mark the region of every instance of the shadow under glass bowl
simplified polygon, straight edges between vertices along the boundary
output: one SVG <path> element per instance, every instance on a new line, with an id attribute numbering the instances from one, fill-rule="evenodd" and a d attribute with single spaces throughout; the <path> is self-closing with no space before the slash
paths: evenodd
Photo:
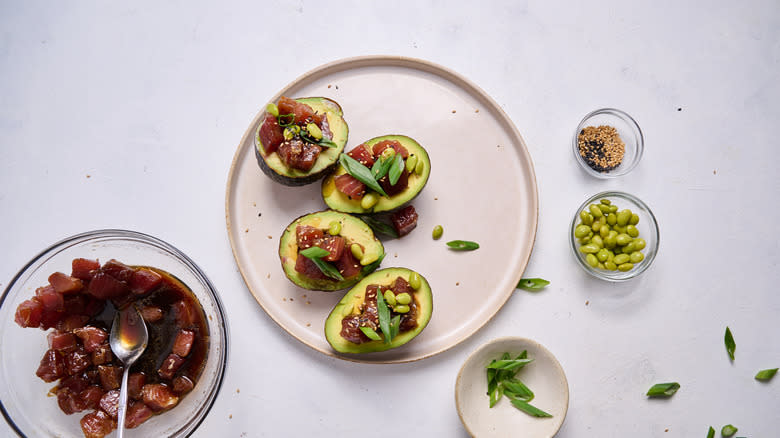
<path id="1" fill-rule="evenodd" d="M 572 253 L 580 266 L 589 274 L 600 279 L 615 282 L 629 280 L 641 274 L 650 267 L 656 256 L 659 244 L 659 228 L 655 217 L 649 207 L 638 198 L 628 193 L 616 191 L 605 191 L 592 196 L 582 203 L 574 213 L 569 229 L 569 242 Z M 578 249 L 582 246 L 574 234 L 575 228 L 581 223 L 580 212 L 588 209 L 590 204 L 600 204 L 600 199 L 606 199 L 618 207 L 618 211 L 628 209 L 639 216 L 639 222 L 635 225 L 639 232 L 638 237 L 646 240 L 646 245 L 642 252 L 645 258 L 628 271 L 612 271 L 604 269 L 591 267 L 586 260 L 586 255 Z"/>
<path id="2" fill-rule="evenodd" d="M 126 430 L 126 437 L 147 437 L 154 436 L 181 437 L 189 435 L 199 426 L 210 410 L 221 388 L 226 368 L 228 349 L 228 337 L 226 316 L 216 290 L 206 276 L 194 262 L 176 248 L 152 236 L 125 230 L 98 230 L 69 237 L 51 246 L 32 259 L 11 281 L 0 299 L 0 399 L 0 410 L 10 426 L 21 436 L 83 436 L 79 421 L 89 410 L 67 416 L 60 410 L 56 398 L 47 395 L 57 382 L 46 383 L 35 375 L 41 359 L 48 348 L 46 332 L 32 328 L 21 328 L 14 320 L 16 309 L 20 303 L 34 296 L 36 288 L 48 284 L 48 276 L 56 271 L 71 273 L 71 263 L 74 258 L 98 259 L 102 263 L 113 258 L 129 265 L 143 265 L 161 269 L 175 276 L 190 288 L 203 309 L 209 329 L 209 352 L 202 372 L 192 391 L 182 397 L 178 405 L 169 411 L 154 416 L 136 428 Z"/>
<path id="3" fill-rule="evenodd" d="M 602 108 L 594 111 L 586 115 L 576 128 L 572 141 L 573 152 L 577 161 L 588 174 L 598 178 L 613 178 L 627 174 L 636 166 L 641 159 L 644 149 L 644 140 L 642 132 L 637 122 L 629 115 L 623 111 L 613 108 Z M 614 126 L 625 145 L 625 151 L 623 159 L 619 166 L 609 171 L 598 171 L 591 167 L 584 157 L 580 154 L 578 140 L 581 131 L 588 126 L 597 127 L 602 125 Z"/>

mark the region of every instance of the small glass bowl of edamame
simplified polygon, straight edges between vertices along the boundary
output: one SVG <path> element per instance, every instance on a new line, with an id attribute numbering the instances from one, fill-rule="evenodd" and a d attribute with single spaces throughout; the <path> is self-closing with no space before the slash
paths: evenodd
<path id="1" fill-rule="evenodd" d="M 614 191 L 607 191 L 596 194 L 588 199 L 576 210 L 569 229 L 569 240 L 572 251 L 577 261 L 584 270 L 593 276 L 608 281 L 624 281 L 636 277 L 647 269 L 652 263 L 658 250 L 659 240 L 659 228 L 653 213 L 645 203 L 636 197 L 627 193 Z"/>

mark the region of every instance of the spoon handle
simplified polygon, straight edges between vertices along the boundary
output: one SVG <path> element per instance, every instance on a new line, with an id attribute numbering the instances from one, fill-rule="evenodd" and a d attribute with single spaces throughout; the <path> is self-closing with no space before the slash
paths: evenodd
<path id="1" fill-rule="evenodd" d="M 127 387 L 128 383 L 129 370 L 130 366 L 125 366 L 124 369 L 120 390 L 120 394 L 118 404 L 117 436 L 119 438 L 123 438 L 125 426 L 125 420 L 127 407 L 128 391 Z"/>

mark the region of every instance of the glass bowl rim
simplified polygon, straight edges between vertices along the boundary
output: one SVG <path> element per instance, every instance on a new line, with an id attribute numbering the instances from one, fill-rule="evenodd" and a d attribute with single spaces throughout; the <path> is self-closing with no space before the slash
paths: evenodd
<path id="1" fill-rule="evenodd" d="M 631 172 L 641 160 L 644 150 L 644 136 L 640 126 L 633 117 L 624 111 L 613 107 L 606 107 L 594 110 L 585 115 L 576 127 L 572 140 L 572 148 L 577 161 L 584 170 L 592 176 L 602 179 L 616 178 L 627 174 Z M 585 161 L 579 153 L 578 139 L 579 133 L 590 118 L 602 114 L 607 114 L 621 119 L 630 127 L 636 130 L 635 132 L 637 140 L 635 147 L 635 156 L 631 163 L 619 172 L 607 171 L 609 172 L 599 172 L 591 168 Z"/>

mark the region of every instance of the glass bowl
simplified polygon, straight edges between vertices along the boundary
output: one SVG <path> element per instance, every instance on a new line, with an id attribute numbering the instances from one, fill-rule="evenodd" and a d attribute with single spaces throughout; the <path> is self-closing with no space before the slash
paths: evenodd
<path id="1" fill-rule="evenodd" d="M 649 207 L 638 198 L 627 193 L 615 191 L 606 191 L 594 195 L 581 204 L 575 212 L 569 228 L 569 240 L 572 253 L 579 264 L 586 272 L 595 277 L 604 280 L 617 282 L 631 279 L 639 275 L 649 268 L 656 256 L 659 244 L 659 228 L 655 217 Z M 608 199 L 612 205 L 618 206 L 618 211 L 628 209 L 639 216 L 639 221 L 635 226 L 639 232 L 638 237 L 645 240 L 646 245 L 642 252 L 644 256 L 643 260 L 635 264 L 632 269 L 625 271 L 602 269 L 598 267 L 591 267 L 586 260 L 587 254 L 580 251 L 581 244 L 574 234 L 574 230 L 581 222 L 580 212 L 584 211 L 589 209 L 590 204 L 600 204 L 601 199 Z M 599 234 L 594 232 L 594 236 Z"/>
<path id="2" fill-rule="evenodd" d="M 46 332 L 32 328 L 21 328 L 14 319 L 17 306 L 34 295 L 36 288 L 48 284 L 48 276 L 56 271 L 71 273 L 71 261 L 75 258 L 97 259 L 102 263 L 113 258 L 130 265 L 145 265 L 165 270 L 189 286 L 201 305 L 209 328 L 209 351 L 203 371 L 192 391 L 182 397 L 178 405 L 169 411 L 153 417 L 136 428 L 126 430 L 126 437 L 168 436 L 173 437 L 187 436 L 199 426 L 211 408 L 220 390 L 225 372 L 228 350 L 227 324 L 222 305 L 214 287 L 193 261 L 174 247 L 156 238 L 136 232 L 121 230 L 99 230 L 72 236 L 54 244 L 32 259 L 11 281 L 0 299 L 0 343 L 2 350 L 0 357 L 0 410 L 11 427 L 21 436 L 83 436 L 79 421 L 89 410 L 68 416 L 60 410 L 56 398 L 47 395 L 57 382 L 46 383 L 35 375 L 43 354 L 48 348 Z"/>
<path id="3" fill-rule="evenodd" d="M 577 127 L 572 140 L 572 148 L 577 161 L 587 173 L 598 178 L 613 178 L 627 174 L 637 165 L 643 155 L 644 141 L 642 132 L 636 121 L 628 114 L 618 109 L 610 108 L 596 110 L 586 115 Z M 579 153 L 578 138 L 583 129 L 590 126 L 597 127 L 602 125 L 614 126 L 625 145 L 624 157 L 619 165 L 613 169 L 606 171 L 599 171 L 590 166 L 584 157 Z"/>

